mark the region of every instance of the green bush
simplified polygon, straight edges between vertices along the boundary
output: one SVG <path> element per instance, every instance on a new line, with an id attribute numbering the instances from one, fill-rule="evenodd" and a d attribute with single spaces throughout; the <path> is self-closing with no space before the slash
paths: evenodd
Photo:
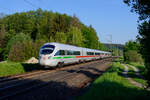
<path id="1" fill-rule="evenodd" d="M 125 52 L 125 55 L 124 53 L 126 60 L 126 62 L 138 62 L 143 63 L 143 60 L 141 56 L 137 51 L 133 50 L 127 50 L 129 51 Z"/>
<path id="2" fill-rule="evenodd" d="M 19 44 L 17 43 L 22 43 L 28 41 L 32 41 L 32 39 L 30 38 L 31 37 L 23 33 L 20 33 L 16 35 L 9 40 L 5 49 L 5 54 L 4 55 L 6 59 L 8 55 L 10 51 L 10 50 L 12 47 L 13 46 Z"/>
<path id="3" fill-rule="evenodd" d="M 39 51 L 41 46 L 46 42 L 44 41 L 37 41 L 33 42 L 31 41 L 27 41 L 29 42 L 17 43 L 12 46 L 8 55 L 8 58 L 9 60 L 19 62 L 17 61 L 21 62 L 26 60 L 32 57 L 34 57 L 38 58 Z"/>
<path id="4" fill-rule="evenodd" d="M 25 71 L 23 67 L 20 63 L 11 62 L 8 62 L 4 63 L 0 63 L 0 77 L 2 77 L 12 75 L 24 73 Z"/>
<path id="5" fill-rule="evenodd" d="M 38 70 L 42 68 L 39 64 L 28 64 L 24 63 L 14 62 L 7 61 L 7 62 L 0 63 L 0 77 L 3 77 L 13 75 L 20 74 L 31 71 L 36 70 Z"/>

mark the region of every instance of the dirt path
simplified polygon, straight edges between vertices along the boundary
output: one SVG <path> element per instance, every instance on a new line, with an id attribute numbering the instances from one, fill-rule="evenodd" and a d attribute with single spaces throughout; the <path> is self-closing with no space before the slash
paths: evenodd
<path id="1" fill-rule="evenodd" d="M 136 86 L 141 88 L 145 87 L 147 87 L 142 84 L 135 81 L 130 77 L 128 77 L 128 74 L 129 70 L 127 65 L 123 64 L 122 64 L 124 67 L 125 68 L 123 74 L 130 82 L 132 84 L 136 85 Z M 137 67 L 131 66 L 133 69 L 136 75 L 141 77 L 140 72 L 139 74 L 139 69 L 135 68 Z"/>
<path id="2" fill-rule="evenodd" d="M 128 78 L 128 74 L 127 76 L 129 69 L 127 68 L 129 67 L 123 64 L 124 68 L 125 68 L 123 74 L 124 77 Z"/>
<path id="3" fill-rule="evenodd" d="M 129 66 L 134 70 L 135 74 L 136 76 L 137 74 L 137 77 L 144 79 L 144 77 L 140 74 L 140 70 L 134 66 L 130 65 Z"/>

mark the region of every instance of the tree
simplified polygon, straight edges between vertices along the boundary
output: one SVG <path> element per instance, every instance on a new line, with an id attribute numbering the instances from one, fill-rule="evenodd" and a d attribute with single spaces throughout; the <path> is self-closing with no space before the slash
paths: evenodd
<path id="1" fill-rule="evenodd" d="M 134 62 L 143 63 L 143 61 L 142 57 L 137 51 L 133 50 L 128 50 L 128 51 L 124 53 L 126 54 L 124 54 L 126 58 L 126 62 Z"/>
<path id="2" fill-rule="evenodd" d="M 41 40 L 43 41 L 34 41 L 36 42 L 31 41 L 17 42 L 17 43 L 12 45 L 8 54 L 8 59 L 12 61 L 18 62 L 22 62 L 27 60 L 32 57 L 34 57 L 38 59 L 40 48 L 45 42 L 46 41 Z"/>
<path id="3" fill-rule="evenodd" d="M 9 51 L 8 55 L 8 59 L 12 61 L 20 61 L 24 60 L 24 59 L 26 55 L 24 51 L 23 53 L 24 45 L 22 43 L 18 42 L 18 43 L 12 45 Z"/>
<path id="4" fill-rule="evenodd" d="M 4 24 L 2 24 L 0 32 L 0 59 L 1 61 L 3 57 L 2 54 L 4 52 L 5 42 L 6 42 L 5 39 L 6 33 Z"/>
<path id="5" fill-rule="evenodd" d="M 64 32 L 57 32 L 55 36 L 55 41 L 61 43 L 66 43 L 67 41 L 67 37 Z"/>
<path id="6" fill-rule="evenodd" d="M 1 27 L 0 32 L 0 48 L 4 48 L 3 47 L 5 43 L 5 39 L 6 33 L 4 23 Z"/>
<path id="7" fill-rule="evenodd" d="M 88 27 L 83 25 L 81 29 L 81 33 L 82 32 L 85 39 L 83 42 L 84 43 L 84 47 L 89 48 L 98 49 L 99 41 L 98 42 L 98 37 L 94 29 L 91 25 Z"/>
<path id="8" fill-rule="evenodd" d="M 32 41 L 32 40 L 29 36 L 24 34 L 25 33 L 21 33 L 19 34 L 18 34 L 10 39 L 7 44 L 7 45 L 5 49 L 4 56 L 6 59 L 8 55 L 10 51 L 10 49 L 11 49 L 13 45 L 20 43 L 22 43 L 28 41 Z"/>
<path id="9" fill-rule="evenodd" d="M 103 50 L 104 52 L 105 49 L 104 44 L 103 44 L 99 42 L 98 47 L 99 50 Z"/>
<path id="10" fill-rule="evenodd" d="M 80 21 L 76 16 L 77 15 L 73 15 L 73 17 L 71 21 L 71 25 L 78 28 L 79 30 L 81 26 Z"/>
<path id="11" fill-rule="evenodd" d="M 126 42 L 124 50 L 126 51 L 131 50 L 133 50 L 138 51 L 140 46 L 140 44 L 134 41 L 129 40 L 131 41 Z"/>
<path id="12" fill-rule="evenodd" d="M 124 60 L 127 62 L 138 62 L 142 63 L 143 60 L 142 59 L 141 55 L 139 54 L 140 44 L 134 41 L 129 41 L 127 42 L 126 42 L 124 50 Z M 132 55 L 132 53 L 133 53 L 133 54 Z"/>
<path id="13" fill-rule="evenodd" d="M 149 10 L 150 6 L 150 1 L 148 0 L 124 0 L 125 3 L 132 7 L 131 10 L 133 12 L 135 12 L 139 14 L 139 19 L 142 20 L 149 19 L 150 17 L 150 8 Z"/>
<path id="14" fill-rule="evenodd" d="M 84 38 L 81 31 L 79 31 L 81 30 L 76 27 L 73 27 L 71 26 L 67 34 L 67 43 L 72 44 L 78 46 L 82 46 L 83 44 Z"/>
<path id="15" fill-rule="evenodd" d="M 145 63 L 145 65 L 148 71 L 147 74 L 147 78 L 149 86 L 150 86 L 150 76 L 149 78 L 150 74 L 150 51 L 149 53 L 150 49 L 150 1 L 148 0 L 124 0 L 125 3 L 132 7 L 131 10 L 133 12 L 135 12 L 139 14 L 139 21 L 144 21 L 139 25 L 138 30 L 139 30 L 139 34 L 138 39 L 141 45 L 140 51 L 144 59 Z"/>

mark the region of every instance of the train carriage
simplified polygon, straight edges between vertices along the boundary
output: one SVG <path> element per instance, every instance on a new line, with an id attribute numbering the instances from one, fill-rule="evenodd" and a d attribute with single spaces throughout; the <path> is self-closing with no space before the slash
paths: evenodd
<path id="1" fill-rule="evenodd" d="M 106 54 L 110 56 L 111 54 L 111 53 L 98 50 L 85 48 L 69 45 L 58 43 L 46 43 L 40 48 L 39 57 L 39 64 L 46 67 L 56 67 L 56 66 L 60 67 L 66 64 L 75 63 L 76 63 L 98 59 L 106 57 L 104 54 Z"/>

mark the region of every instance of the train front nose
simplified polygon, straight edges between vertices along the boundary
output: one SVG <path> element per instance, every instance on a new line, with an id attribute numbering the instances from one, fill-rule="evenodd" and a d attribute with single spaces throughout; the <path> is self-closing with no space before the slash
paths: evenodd
<path id="1" fill-rule="evenodd" d="M 51 56 L 40 56 L 42 57 L 38 57 L 40 58 L 39 61 L 40 65 L 44 66 L 48 66 L 53 67 L 57 65 L 57 62 L 55 60 L 51 59 Z"/>
<path id="2" fill-rule="evenodd" d="M 44 66 L 48 65 L 48 57 L 46 56 L 40 56 L 39 61 L 40 65 Z"/>

